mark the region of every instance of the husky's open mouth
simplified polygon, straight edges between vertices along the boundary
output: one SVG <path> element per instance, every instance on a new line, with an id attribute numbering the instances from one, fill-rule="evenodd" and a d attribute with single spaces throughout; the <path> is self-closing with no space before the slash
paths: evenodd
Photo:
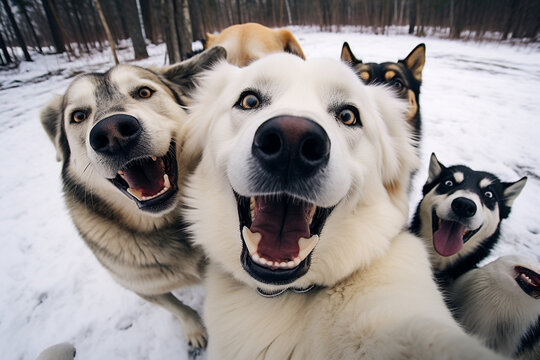
<path id="1" fill-rule="evenodd" d="M 255 279 L 264 283 L 278 285 L 283 285 L 291 283 L 305 274 L 309 269 L 311 262 L 311 255 L 319 240 L 319 236 L 325 222 L 334 208 L 322 208 L 286 195 L 243 197 L 235 193 L 237 202 L 243 246 L 241 260 L 244 269 Z"/>
<path id="2" fill-rule="evenodd" d="M 473 235 L 477 233 L 480 227 L 474 230 L 469 229 L 463 224 L 459 222 L 439 218 L 433 209 L 432 216 L 433 246 L 439 255 L 447 257 L 455 254 L 459 252 L 463 246 Z"/>
<path id="3" fill-rule="evenodd" d="M 534 271 L 528 268 L 521 266 L 515 266 L 514 271 L 515 269 L 516 275 L 515 280 L 524 292 L 530 296 L 536 299 L 540 299 L 540 275 Z"/>
<path id="4" fill-rule="evenodd" d="M 116 187 L 137 203 L 138 207 L 142 210 L 153 212 L 158 211 L 166 207 L 168 201 L 177 190 L 177 179 L 176 148 L 174 142 L 169 145 L 169 150 L 165 155 L 160 157 L 152 156 L 134 159 L 125 164 L 118 172 L 116 177 L 110 180 Z"/>

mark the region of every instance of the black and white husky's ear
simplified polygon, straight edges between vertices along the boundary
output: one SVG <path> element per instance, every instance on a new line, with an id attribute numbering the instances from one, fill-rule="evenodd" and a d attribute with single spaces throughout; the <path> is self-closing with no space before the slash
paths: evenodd
<path id="1" fill-rule="evenodd" d="M 195 86 L 196 76 L 201 72 L 209 69 L 219 61 L 226 59 L 226 51 L 223 47 L 215 46 L 198 54 L 191 58 L 175 64 L 155 70 L 175 85 L 179 87 L 179 91 L 183 94 L 185 94 Z"/>
<path id="2" fill-rule="evenodd" d="M 344 42 L 342 47 L 341 56 L 340 55 L 341 60 L 346 62 L 349 64 L 354 66 L 354 65 L 362 63 L 362 60 L 357 59 L 352 52 L 348 43 Z"/>
<path id="3" fill-rule="evenodd" d="M 49 138 L 54 145 L 57 151 L 56 155 L 56 159 L 60 162 L 64 160 L 63 155 L 60 144 L 61 129 L 62 113 L 62 107 L 63 97 L 57 94 L 54 99 L 41 110 L 40 115 L 40 120 L 43 127 Z"/>
<path id="4" fill-rule="evenodd" d="M 511 207 L 514 201 L 521 192 L 525 185 L 527 181 L 527 177 L 524 177 L 519 180 L 515 182 L 511 183 L 500 183 L 503 187 L 503 200 L 506 207 Z"/>
<path id="5" fill-rule="evenodd" d="M 398 61 L 405 64 L 411 71 L 415 79 L 420 82 L 422 81 L 422 72 L 425 62 L 425 44 L 421 43 L 414 48 L 404 60 Z"/>
<path id="6" fill-rule="evenodd" d="M 428 172 L 428 178 L 426 182 L 426 184 L 432 183 L 441 173 L 446 167 L 438 161 L 437 157 L 436 157 L 435 153 L 432 153 L 430 158 L 430 162 Z"/>

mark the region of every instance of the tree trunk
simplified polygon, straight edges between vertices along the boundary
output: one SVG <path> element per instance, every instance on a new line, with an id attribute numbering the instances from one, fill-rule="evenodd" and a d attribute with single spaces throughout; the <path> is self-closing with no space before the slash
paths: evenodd
<path id="1" fill-rule="evenodd" d="M 148 58 L 148 54 L 146 48 L 146 44 L 142 32 L 140 20 L 136 0 L 123 0 L 121 3 L 121 8 L 124 15 L 125 13 L 126 24 L 128 31 L 128 33 L 132 41 L 134 52 L 135 59 L 141 59 Z"/>
<path id="2" fill-rule="evenodd" d="M 75 20 L 80 34 L 81 40 L 84 46 L 86 53 L 90 52 L 88 44 L 89 42 L 87 37 L 86 32 L 83 28 L 81 19 L 78 6 L 75 2 L 75 0 L 71 0 L 71 7 L 74 17 L 75 15 Z"/>
<path id="3" fill-rule="evenodd" d="M 110 31 L 109 26 L 108 26 L 104 15 L 100 4 L 99 0 L 93 0 L 94 3 L 104 29 L 110 46 L 111 48 L 112 54 L 116 65 L 120 64 L 119 63 L 116 52 L 115 42 Z"/>
<path id="4" fill-rule="evenodd" d="M 4 6 L 5 11 L 7 15 L 14 32 L 17 39 L 17 41 L 21 48 L 23 52 L 25 59 L 25 60 L 30 62 L 33 61 L 29 54 L 23 37 L 16 22 L 14 17 L 10 6 L 7 0 L 2 0 L 2 2 Z"/>
<path id="5" fill-rule="evenodd" d="M 42 48 L 41 47 L 41 43 L 37 34 L 35 31 L 35 28 L 31 21 L 26 8 L 26 4 L 24 2 L 20 2 L 18 6 L 19 10 L 23 17 L 29 28 L 37 48 L 39 53 L 43 54 Z"/>
<path id="6" fill-rule="evenodd" d="M 13 62 L 11 58 L 7 49 L 7 47 L 1 33 L 0 34 L 0 47 L 2 51 L 3 55 L 3 57 L 5 60 L 7 64 L 9 64 Z"/>
<path id="7" fill-rule="evenodd" d="M 176 18 L 177 20 L 176 24 L 179 43 L 180 56 L 180 60 L 186 59 L 188 54 L 192 52 L 192 48 L 193 38 L 191 27 L 191 21 L 189 9 L 189 5 L 188 0 L 175 0 L 176 4 Z"/>
<path id="8" fill-rule="evenodd" d="M 416 12 L 417 8 L 415 5 L 417 0 L 409 0 L 408 4 L 409 12 L 409 26 L 408 33 L 410 34 L 414 34 L 414 30 L 416 25 L 417 16 Z"/>
<path id="9" fill-rule="evenodd" d="M 50 30 L 54 46 L 56 50 L 56 53 L 62 53 L 66 51 L 66 50 L 60 30 L 59 25 L 56 21 L 55 17 L 53 15 L 52 10 L 49 3 L 49 0 L 42 0 L 42 4 L 45 11 L 46 16 L 47 20 Z"/>
<path id="10" fill-rule="evenodd" d="M 174 0 L 161 0 L 162 8 L 162 15 L 164 26 L 164 31 L 169 59 L 169 63 L 172 64 L 181 61 L 180 51 L 177 31 L 175 21 Z"/>
<path id="11" fill-rule="evenodd" d="M 157 35 L 155 30 L 154 17 L 154 10 L 153 5 L 151 0 L 140 0 L 140 4 L 143 21 L 143 25 L 145 30 L 146 39 L 150 40 L 154 44 L 158 44 Z"/>

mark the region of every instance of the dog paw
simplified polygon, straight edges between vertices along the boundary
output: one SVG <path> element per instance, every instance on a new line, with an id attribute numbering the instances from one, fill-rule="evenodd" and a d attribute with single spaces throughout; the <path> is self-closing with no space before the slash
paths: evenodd
<path id="1" fill-rule="evenodd" d="M 195 320 L 191 320 L 186 324 L 184 324 L 184 332 L 187 342 L 189 346 L 195 349 L 202 349 L 206 347 L 207 343 L 207 339 L 208 337 L 205 329 L 201 322 Z"/>

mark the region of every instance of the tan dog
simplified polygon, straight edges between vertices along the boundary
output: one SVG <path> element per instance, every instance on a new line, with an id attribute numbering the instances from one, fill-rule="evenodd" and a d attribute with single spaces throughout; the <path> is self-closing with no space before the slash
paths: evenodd
<path id="1" fill-rule="evenodd" d="M 266 55 L 277 52 L 286 52 L 294 54 L 305 60 L 303 51 L 292 33 L 286 29 L 280 29 L 274 30 L 256 23 L 246 23 L 244 24 L 234 25 L 227 28 L 217 35 L 207 34 L 207 41 L 205 45 L 205 49 L 218 45 L 224 47 L 227 51 L 227 61 L 232 64 L 242 67 L 246 66 L 252 62 Z"/>

